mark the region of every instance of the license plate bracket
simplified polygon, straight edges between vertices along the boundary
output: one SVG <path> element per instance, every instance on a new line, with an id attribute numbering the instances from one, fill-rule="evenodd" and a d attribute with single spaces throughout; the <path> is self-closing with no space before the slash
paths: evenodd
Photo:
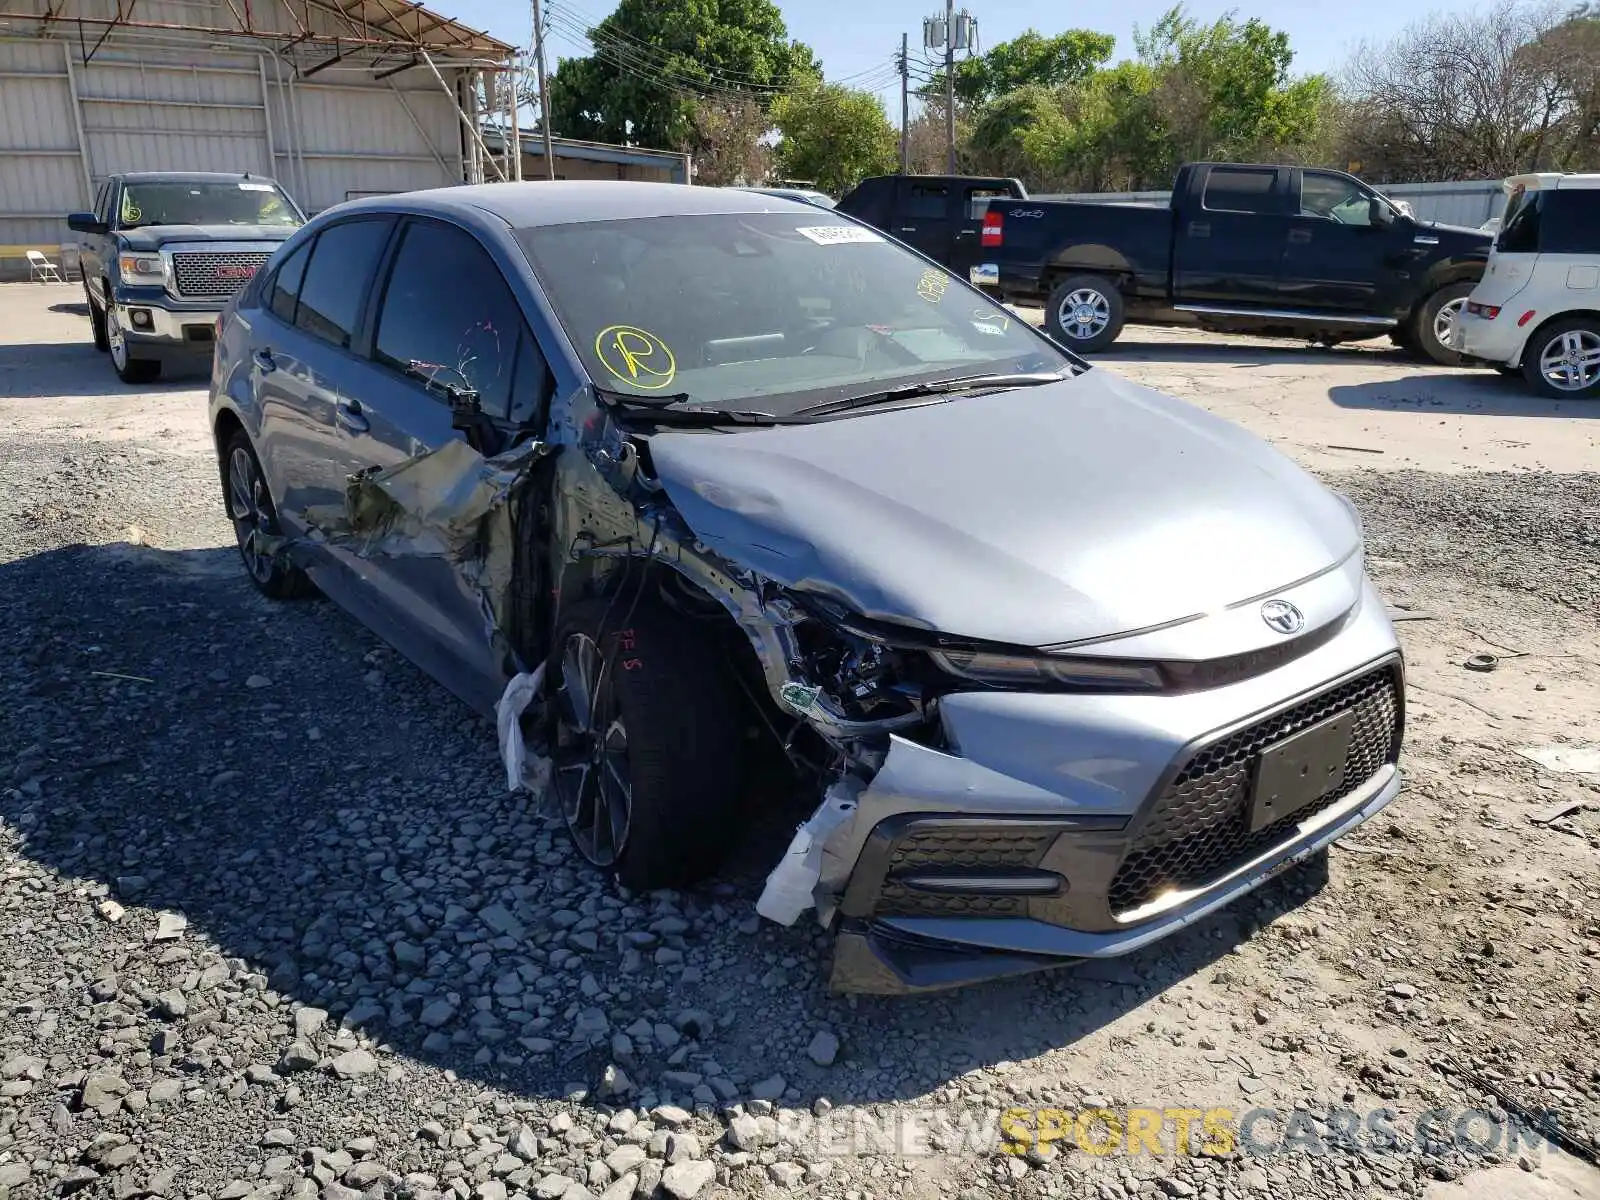
<path id="1" fill-rule="evenodd" d="M 1353 737 L 1354 713 L 1344 712 L 1325 719 L 1267 747 L 1256 759 L 1249 816 L 1249 832 L 1255 832 L 1305 808 L 1343 784 L 1348 754 Z"/>

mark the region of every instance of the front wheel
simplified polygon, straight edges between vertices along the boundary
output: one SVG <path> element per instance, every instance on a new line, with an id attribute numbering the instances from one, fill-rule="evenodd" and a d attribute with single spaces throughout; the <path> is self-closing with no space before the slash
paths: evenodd
<path id="1" fill-rule="evenodd" d="M 1536 390 L 1552 398 L 1585 399 L 1600 396 L 1600 320 L 1589 317 L 1577 317 L 1557 321 L 1539 330 L 1527 343 L 1522 356 L 1522 371 L 1527 382 Z"/>
<path id="2" fill-rule="evenodd" d="M 1119 335 L 1125 322 L 1125 306 L 1119 290 L 1113 281 L 1101 276 L 1085 274 L 1070 277 L 1057 284 L 1046 303 L 1045 324 L 1051 335 L 1075 352 L 1092 353 L 1110 345 Z"/>
<path id="3" fill-rule="evenodd" d="M 1464 281 L 1443 286 L 1427 298 L 1412 317 L 1411 349 L 1437 364 L 1444 366 L 1461 366 L 1465 357 L 1456 347 L 1454 337 L 1457 321 L 1474 286 L 1473 282 Z"/>
<path id="4" fill-rule="evenodd" d="M 133 357 L 124 332 L 117 317 L 115 305 L 108 303 L 104 316 L 107 342 L 113 366 L 120 380 L 129 384 L 141 384 L 150 382 L 157 378 L 161 369 L 159 361 Z"/>
<path id="5" fill-rule="evenodd" d="M 237 546 L 252 583 L 264 594 L 275 599 L 290 599 L 307 594 L 312 590 L 309 578 L 299 569 L 287 561 L 280 548 L 282 538 L 274 504 L 258 459 L 246 433 L 241 429 L 234 432 L 224 448 L 223 470 L 227 514 L 235 529 Z"/>
<path id="6" fill-rule="evenodd" d="M 704 630 L 649 600 L 637 603 L 631 589 L 612 600 L 575 605 L 561 620 L 547 676 L 555 695 L 549 707 L 553 789 L 576 849 L 593 865 L 612 872 L 625 887 L 638 891 L 687 885 L 716 870 L 737 832 L 741 738 L 739 709 L 726 656 Z"/>

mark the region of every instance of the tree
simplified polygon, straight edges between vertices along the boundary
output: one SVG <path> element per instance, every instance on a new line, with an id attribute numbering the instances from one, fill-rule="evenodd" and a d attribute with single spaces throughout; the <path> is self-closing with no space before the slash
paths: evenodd
<path id="1" fill-rule="evenodd" d="M 782 138 L 775 149 L 779 171 L 785 177 L 813 180 L 821 189 L 839 194 L 866 176 L 893 171 L 897 159 L 897 137 L 877 96 L 833 83 L 787 94 L 775 99 L 770 114 Z"/>
<path id="2" fill-rule="evenodd" d="M 562 60 L 548 82 L 551 126 L 564 136 L 685 149 L 694 136 L 694 109 L 701 98 L 738 100 L 742 94 L 763 107 L 787 87 L 808 85 L 821 74 L 810 49 L 790 40 L 780 12 L 773 0 L 621 0 L 614 12 L 585 34 L 594 52 L 587 57 Z"/>
<path id="3" fill-rule="evenodd" d="M 767 115 L 756 101 L 746 96 L 697 99 L 691 110 L 687 142 L 683 147 L 692 155 L 697 183 L 710 186 L 754 184 L 766 178 L 772 156 L 770 148 L 763 140 L 771 127 Z"/>
<path id="4" fill-rule="evenodd" d="M 981 173 L 1028 178 L 1035 188 L 1049 188 L 1063 176 L 1073 135 L 1059 91 L 1039 84 L 1028 84 L 1009 91 L 980 108 L 967 144 L 973 168 Z"/>
<path id="5" fill-rule="evenodd" d="M 984 105 L 1005 94 L 1027 86 L 1051 87 L 1080 82 L 1109 60 L 1116 44 L 1114 36 L 1087 30 L 1070 30 L 1047 38 L 1031 28 L 1014 39 L 998 44 L 985 54 L 958 63 L 954 88 L 959 99 L 971 105 Z M 943 93 L 943 69 L 931 87 Z"/>

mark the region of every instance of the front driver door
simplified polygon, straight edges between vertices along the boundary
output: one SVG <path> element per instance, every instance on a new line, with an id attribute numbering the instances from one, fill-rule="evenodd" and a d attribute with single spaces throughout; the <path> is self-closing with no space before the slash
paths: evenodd
<path id="1" fill-rule="evenodd" d="M 1336 172 L 1305 170 L 1298 172 L 1297 206 L 1289 221 L 1282 249 L 1279 282 L 1285 308 L 1338 312 L 1362 316 L 1383 315 L 1383 297 L 1391 290 L 1396 276 L 1391 259 L 1393 225 L 1373 225 L 1371 217 L 1375 194 L 1356 179 Z"/>
<path id="2" fill-rule="evenodd" d="M 438 220 L 411 217 L 402 229 L 371 328 L 370 353 L 359 361 L 345 397 L 358 402 L 369 426 L 361 442 L 373 465 L 387 468 L 467 437 L 454 426 L 448 390 L 476 392 L 480 408 L 495 426 L 495 436 L 512 427 L 542 430 L 550 387 L 547 367 L 500 269 L 475 237 L 460 227 Z M 405 631 L 401 650 L 473 706 L 487 710 L 498 698 L 507 676 L 503 649 L 490 636 L 492 614 L 485 608 L 485 596 L 454 562 L 438 554 L 401 553 L 372 556 L 367 565 Z M 490 455 L 503 447 L 480 442 L 478 449 Z"/>

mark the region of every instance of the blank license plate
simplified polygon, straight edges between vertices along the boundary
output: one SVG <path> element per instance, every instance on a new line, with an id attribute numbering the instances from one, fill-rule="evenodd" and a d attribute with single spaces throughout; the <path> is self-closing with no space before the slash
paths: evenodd
<path id="1" fill-rule="evenodd" d="M 1353 734 L 1354 714 L 1347 712 L 1326 719 L 1274 744 L 1261 753 L 1256 766 L 1249 827 L 1251 832 L 1264 828 L 1315 802 L 1340 786 L 1344 781 L 1346 761 Z"/>

